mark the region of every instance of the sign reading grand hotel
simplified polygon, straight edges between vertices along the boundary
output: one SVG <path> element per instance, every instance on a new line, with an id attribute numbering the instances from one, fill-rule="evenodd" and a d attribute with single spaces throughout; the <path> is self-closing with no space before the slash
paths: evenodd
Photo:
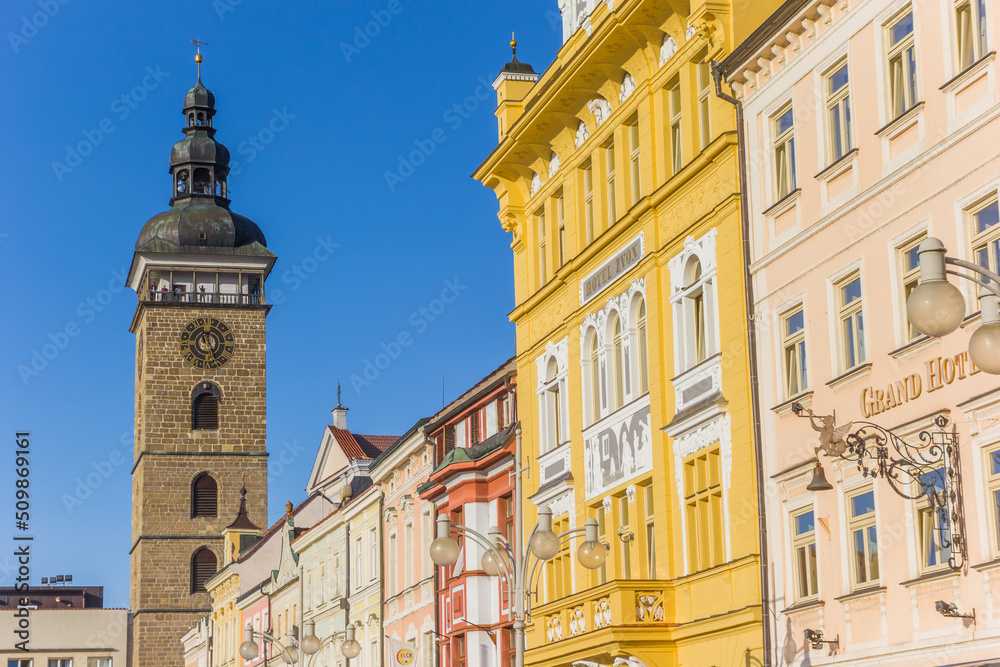
<path id="1" fill-rule="evenodd" d="M 861 398 L 862 413 L 868 418 L 881 414 L 915 399 L 925 393 L 930 393 L 972 375 L 979 373 L 980 369 L 975 366 L 969 358 L 966 351 L 952 357 L 937 357 L 925 362 L 925 378 L 917 372 L 890 383 L 883 388 L 867 387 L 862 391 Z"/>
<path id="2" fill-rule="evenodd" d="M 590 301 L 621 276 L 639 263 L 643 255 L 643 235 L 641 232 L 634 240 L 582 280 L 580 286 L 580 300 L 581 306 Z"/>

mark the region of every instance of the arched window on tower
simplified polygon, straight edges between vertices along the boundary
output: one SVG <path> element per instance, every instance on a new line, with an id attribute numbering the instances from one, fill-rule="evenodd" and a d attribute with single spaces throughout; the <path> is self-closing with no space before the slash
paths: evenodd
<path id="1" fill-rule="evenodd" d="M 219 408 L 221 401 L 221 393 L 215 385 L 209 382 L 202 382 L 197 386 L 192 395 L 192 401 L 191 426 L 192 430 L 214 430 L 219 428 Z"/>
<path id="2" fill-rule="evenodd" d="M 199 517 L 218 517 L 218 503 L 217 498 L 218 494 L 217 483 L 213 477 L 207 473 L 202 473 L 196 477 L 192 483 L 192 490 L 191 513 L 192 518 Z"/>
<path id="3" fill-rule="evenodd" d="M 205 117 L 203 112 L 198 112 L 197 117 L 197 126 L 203 126 Z"/>
<path id="4" fill-rule="evenodd" d="M 191 561 L 191 593 L 207 592 L 205 584 L 217 571 L 217 559 L 214 553 L 208 547 L 200 547 L 193 555 Z"/>
<path id="5" fill-rule="evenodd" d="M 177 195 L 182 195 L 187 193 L 188 189 L 188 182 L 189 174 L 187 169 L 177 171 L 175 189 Z"/>
<path id="6" fill-rule="evenodd" d="M 194 188 L 193 193 L 197 195 L 211 195 L 212 181 L 210 170 L 206 168 L 197 168 L 194 172 Z"/>
<path id="7" fill-rule="evenodd" d="M 195 124 L 195 115 L 193 112 L 188 114 L 188 126 L 194 126 Z"/>

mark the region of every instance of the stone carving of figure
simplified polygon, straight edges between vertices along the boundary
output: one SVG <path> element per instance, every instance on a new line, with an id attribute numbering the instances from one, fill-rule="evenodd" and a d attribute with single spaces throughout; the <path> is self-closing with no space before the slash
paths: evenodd
<path id="1" fill-rule="evenodd" d="M 549 176 L 551 177 L 557 172 L 561 165 L 560 159 L 558 155 L 553 151 L 551 154 L 549 166 Z"/>
<path id="2" fill-rule="evenodd" d="M 578 148 L 589 138 L 590 134 L 589 129 L 583 121 L 580 121 L 576 134 L 575 147 Z"/>
<path id="3" fill-rule="evenodd" d="M 664 65 L 677 51 L 677 46 L 676 42 L 672 36 L 666 35 L 661 46 L 659 62 L 660 66 Z"/>
<path id="4" fill-rule="evenodd" d="M 622 472 L 626 476 L 631 475 L 635 469 L 635 459 L 633 449 L 629 439 L 628 429 L 626 425 L 623 425 L 621 431 L 619 439 L 620 455 L 620 464 Z"/>
<path id="5" fill-rule="evenodd" d="M 598 128 L 610 115 L 612 110 L 608 101 L 602 98 L 597 98 L 587 103 L 587 108 L 595 117 Z"/>
<path id="6" fill-rule="evenodd" d="M 620 102 L 623 103 L 632 93 L 636 87 L 635 81 L 631 74 L 626 73 L 621 86 L 620 93 Z"/>

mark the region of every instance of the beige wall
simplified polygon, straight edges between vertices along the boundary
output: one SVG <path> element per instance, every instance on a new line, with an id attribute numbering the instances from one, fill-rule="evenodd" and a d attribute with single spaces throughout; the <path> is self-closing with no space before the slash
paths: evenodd
<path id="1" fill-rule="evenodd" d="M 32 659 L 34 667 L 47 667 L 49 658 L 73 659 L 73 667 L 87 667 L 88 658 L 111 657 L 113 667 L 125 667 L 127 656 L 128 619 L 126 609 L 68 609 L 64 610 L 31 610 L 29 618 L 30 624 L 29 628 L 28 653 L 14 650 L 10 641 L 18 627 L 18 620 L 13 611 L 0 612 L 0 634 L 4 639 L 0 647 L 0 659 L 5 664 L 8 659 Z"/>

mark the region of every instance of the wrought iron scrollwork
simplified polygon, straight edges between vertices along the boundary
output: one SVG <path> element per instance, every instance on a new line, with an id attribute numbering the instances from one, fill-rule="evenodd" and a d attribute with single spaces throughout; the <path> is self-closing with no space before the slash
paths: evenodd
<path id="1" fill-rule="evenodd" d="M 933 527 L 942 552 L 950 553 L 948 563 L 952 570 L 967 571 L 968 564 L 959 440 L 956 427 L 943 414 L 934 418 L 935 429 L 919 432 L 917 443 L 911 443 L 885 428 L 870 422 L 851 422 L 837 427 L 834 415 L 819 415 L 795 402 L 791 410 L 799 417 L 808 419 L 819 435 L 819 445 L 815 450 L 818 458 L 820 453 L 855 463 L 863 476 L 884 479 L 896 494 L 906 499 L 917 501 L 926 499 L 932 515 L 937 517 Z"/>

